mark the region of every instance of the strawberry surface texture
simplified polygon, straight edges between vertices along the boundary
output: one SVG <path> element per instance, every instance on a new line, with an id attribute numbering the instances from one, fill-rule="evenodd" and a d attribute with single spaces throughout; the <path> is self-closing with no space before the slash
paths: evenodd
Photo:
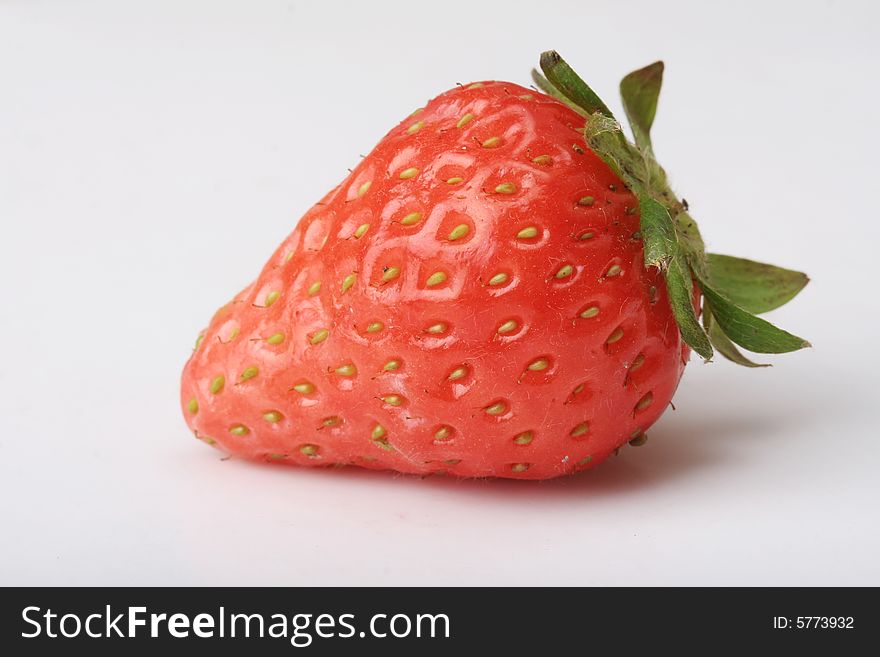
<path id="1" fill-rule="evenodd" d="M 595 466 L 628 443 L 638 446 L 672 399 L 689 354 L 672 313 L 660 269 L 645 267 L 638 201 L 629 188 L 583 141 L 584 117 L 556 98 L 510 83 L 489 81 L 458 87 L 440 95 L 392 129 L 346 179 L 309 210 L 267 262 L 256 280 L 215 314 L 184 369 L 181 391 L 183 413 L 197 438 L 239 457 L 305 466 L 351 465 L 425 475 L 441 473 L 465 477 L 550 478 Z"/>

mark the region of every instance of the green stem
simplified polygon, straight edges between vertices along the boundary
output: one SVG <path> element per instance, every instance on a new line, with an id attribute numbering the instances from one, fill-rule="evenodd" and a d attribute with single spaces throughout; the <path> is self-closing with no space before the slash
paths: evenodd
<path id="1" fill-rule="evenodd" d="M 636 143 L 629 141 L 608 107 L 580 76 L 553 50 L 541 54 L 540 65 L 546 78 L 534 70 L 533 75 L 538 86 L 585 117 L 584 137 L 587 144 L 623 181 L 639 200 L 646 267 L 659 267 L 665 276 L 672 310 L 684 341 L 708 361 L 713 355 L 713 345 L 726 357 L 742 365 L 756 366 L 737 350 L 733 343 L 754 351 L 779 353 L 809 346 L 808 342 L 781 330 L 728 299 L 766 299 L 759 309 L 776 299 L 788 300 L 800 291 L 807 280 L 804 274 L 735 258 L 725 260 L 708 258 L 700 231 L 686 205 L 670 188 L 665 171 L 656 160 L 650 136 L 663 77 L 663 63 L 656 62 L 625 77 L 620 86 L 624 106 Z M 704 297 L 710 297 L 714 311 L 710 317 L 708 306 L 704 308 L 704 327 L 698 323 L 692 301 L 694 280 L 699 282 Z M 725 276 L 716 280 L 712 275 L 712 262 L 724 264 Z"/>

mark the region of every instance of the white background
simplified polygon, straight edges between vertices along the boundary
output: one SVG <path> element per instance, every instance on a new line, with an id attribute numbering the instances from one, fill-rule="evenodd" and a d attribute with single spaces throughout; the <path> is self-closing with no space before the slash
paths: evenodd
<path id="1" fill-rule="evenodd" d="M 82 2 L 0 0 L 0 584 L 581 584 L 880 585 L 878 388 L 877 201 L 878 9 L 870 2 L 468 2 Z M 650 431 L 650 442 L 581 477 L 543 483 L 406 478 L 387 473 L 310 471 L 225 460 L 190 437 L 178 406 L 178 377 L 197 333 L 220 304 L 248 282 L 301 215 L 403 116 L 457 82 L 493 77 L 528 84 L 530 68 L 545 48 L 556 48 L 613 104 L 620 75 L 661 57 L 668 66 L 653 142 L 677 189 L 687 197 L 712 249 L 806 270 L 814 280 L 797 300 L 771 318 L 813 341 L 814 350 L 772 359 L 776 367 L 752 372 L 723 362 L 690 364 L 672 410 Z"/>

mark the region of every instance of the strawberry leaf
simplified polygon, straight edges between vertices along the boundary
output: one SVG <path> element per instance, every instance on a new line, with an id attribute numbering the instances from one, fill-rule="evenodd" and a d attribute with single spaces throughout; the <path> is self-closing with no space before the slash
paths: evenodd
<path id="1" fill-rule="evenodd" d="M 588 116 L 587 112 L 567 97 L 560 91 L 538 71 L 533 69 L 531 74 L 534 84 L 543 92 L 568 106 L 576 112 L 586 117 Z"/>
<path id="2" fill-rule="evenodd" d="M 717 254 L 708 254 L 709 280 L 722 295 L 741 308 L 752 313 L 758 314 L 775 309 L 791 300 L 802 290 L 809 280 L 806 274 L 750 260 Z"/>
<path id="3" fill-rule="evenodd" d="M 646 195 L 651 192 L 657 193 L 652 183 L 656 177 L 649 169 L 649 159 L 633 145 L 628 142 L 617 120 L 598 111 L 588 117 L 588 121 L 583 131 L 587 146 L 604 161 L 625 183 L 636 195 Z"/>
<path id="4" fill-rule="evenodd" d="M 675 216 L 674 221 L 677 235 L 679 242 L 688 254 L 690 264 L 698 276 L 706 278 L 706 266 L 705 246 L 698 227 L 695 221 L 686 210 L 680 210 Z"/>
<path id="5" fill-rule="evenodd" d="M 708 337 L 697 319 L 693 305 L 693 297 L 692 274 L 686 261 L 680 255 L 670 259 L 666 273 L 666 281 L 670 304 L 683 340 L 695 351 L 706 360 L 712 359 L 713 350 Z"/>
<path id="6" fill-rule="evenodd" d="M 674 225 L 667 209 L 659 202 L 652 198 L 645 195 L 638 195 L 641 219 L 640 224 L 644 247 L 644 259 L 646 266 L 657 266 L 663 268 L 677 251 L 677 240 Z"/>
<path id="7" fill-rule="evenodd" d="M 626 115 L 632 129 L 636 144 L 641 148 L 651 150 L 650 132 L 656 112 L 657 104 L 662 83 L 664 65 L 661 60 L 643 68 L 632 72 L 623 78 L 620 84 L 620 91 Z"/>
<path id="8" fill-rule="evenodd" d="M 679 244 L 675 228 L 667 208 L 658 201 L 644 194 L 638 194 L 641 216 L 641 229 L 644 247 L 644 257 L 646 266 L 656 266 L 664 270 L 671 308 L 683 339 L 695 351 L 708 361 L 712 356 L 713 350 L 708 336 L 700 325 L 693 307 L 693 296 L 692 273 L 684 253 Z"/>
<path id="9" fill-rule="evenodd" d="M 613 117 L 612 113 L 602 100 L 587 84 L 561 57 L 556 51 L 548 51 L 541 54 L 540 61 L 540 66 L 546 77 L 559 91 L 589 114 L 599 112 L 608 117 Z"/>
<path id="10" fill-rule="evenodd" d="M 725 358 L 737 364 L 747 367 L 753 368 L 770 367 L 770 364 L 762 364 L 756 363 L 747 358 L 726 335 L 713 318 L 710 304 L 707 301 L 704 305 L 702 320 L 704 327 L 715 350 Z"/>
<path id="11" fill-rule="evenodd" d="M 703 294 L 709 302 L 714 317 L 723 331 L 733 342 L 750 351 L 758 353 L 785 353 L 811 346 L 807 341 L 783 330 L 741 308 L 701 280 L 700 283 Z"/>
<path id="12" fill-rule="evenodd" d="M 745 366 L 758 367 L 738 350 L 736 345 L 761 353 L 783 353 L 809 346 L 808 342 L 754 316 L 759 313 L 778 307 L 795 296 L 808 281 L 804 274 L 729 256 L 707 255 L 702 237 L 684 199 L 680 200 L 670 187 L 665 170 L 655 159 L 650 138 L 664 73 L 664 63 L 658 62 L 628 74 L 621 82 L 620 91 L 625 111 L 632 128 L 635 144 L 630 142 L 606 105 L 554 50 L 542 54 L 540 64 L 546 78 L 536 71 L 533 75 L 538 86 L 575 109 L 587 118 L 583 131 L 586 144 L 624 183 L 638 198 L 646 267 L 656 266 L 664 273 L 671 307 L 683 340 L 707 360 L 713 355 L 713 346 L 726 358 Z M 694 281 L 699 282 L 704 294 L 704 326 L 700 324 L 693 306 Z"/>

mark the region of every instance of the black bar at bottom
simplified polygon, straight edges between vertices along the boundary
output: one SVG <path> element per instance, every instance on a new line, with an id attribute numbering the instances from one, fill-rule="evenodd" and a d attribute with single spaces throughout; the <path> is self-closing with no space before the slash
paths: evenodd
<path id="1" fill-rule="evenodd" d="M 10 654 L 80 647 L 91 655 L 122 654 L 129 648 L 143 647 L 162 650 L 164 654 L 191 654 L 194 649 L 212 653 L 284 654 L 301 647 L 314 654 L 338 654 L 366 650 L 392 654 L 433 655 L 464 647 L 517 654 L 572 649 L 588 654 L 593 646 L 612 646 L 618 651 L 665 648 L 713 653 L 718 649 L 834 649 L 836 654 L 848 654 L 879 639 L 877 589 L 807 588 L 341 588 L 30 588 L 5 588 L 0 595 L 0 645 Z"/>

